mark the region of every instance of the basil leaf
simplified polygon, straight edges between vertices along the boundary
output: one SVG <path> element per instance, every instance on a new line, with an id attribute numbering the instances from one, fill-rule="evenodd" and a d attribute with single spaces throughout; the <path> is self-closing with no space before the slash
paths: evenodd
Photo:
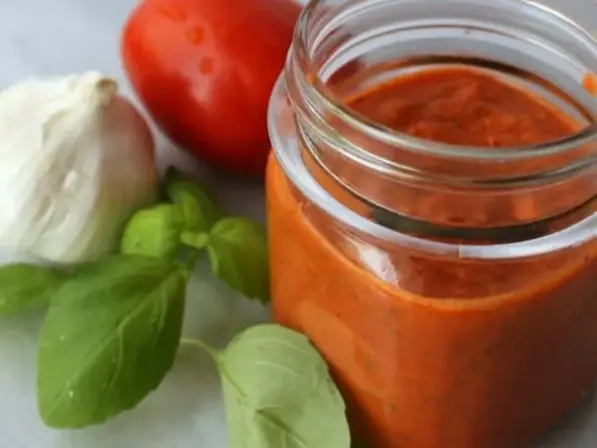
<path id="1" fill-rule="evenodd" d="M 280 448 L 350 448 L 350 437 L 343 399 L 331 379 L 325 362 L 305 336 L 275 324 L 266 324 L 252 327 L 237 336 L 217 358 L 223 384 L 228 424 L 230 448 Z"/>
<path id="2" fill-rule="evenodd" d="M 126 255 L 118 255 L 83 267 L 61 287 L 52 300 L 41 334 L 38 349 L 38 407 L 44 422 L 53 428 L 80 428 L 101 422 L 135 406 L 151 391 L 156 389 L 173 364 L 180 338 L 184 308 L 186 273 L 173 262 L 163 259 Z"/>
<path id="3" fill-rule="evenodd" d="M 267 242 L 265 230 L 261 225 L 245 217 L 228 217 L 220 220 L 213 227 L 210 233 L 207 247 L 213 273 L 233 289 L 242 293 L 249 298 L 255 298 L 266 303 L 269 299 L 269 267 Z"/>
<path id="4" fill-rule="evenodd" d="M 47 303 L 62 284 L 65 278 L 64 274 L 57 270 L 45 267 L 25 264 L 14 264 L 0 267 L 0 315 L 4 315 L 13 314 L 33 308 Z"/>
<path id="5" fill-rule="evenodd" d="M 185 230 L 202 232 L 210 230 L 213 225 L 223 214 L 213 194 L 209 188 L 198 181 L 192 180 L 173 168 L 171 168 L 167 171 L 165 181 L 167 194 L 170 200 L 181 208 L 184 218 L 185 226 Z"/>
<path id="6" fill-rule="evenodd" d="M 132 254 L 168 258 L 175 258 L 178 254 L 182 245 L 180 238 L 185 222 L 184 216 L 180 208 L 171 204 L 159 204 L 153 207 L 139 211 L 132 217 L 124 231 L 121 243 L 121 252 L 125 254 Z"/>

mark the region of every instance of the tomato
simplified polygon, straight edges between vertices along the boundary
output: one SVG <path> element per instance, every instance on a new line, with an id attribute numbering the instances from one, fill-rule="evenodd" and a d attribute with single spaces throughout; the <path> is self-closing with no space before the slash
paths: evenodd
<path id="1" fill-rule="evenodd" d="M 212 165 L 234 172 L 251 176 L 262 175 L 270 146 L 267 130 L 266 116 L 269 97 L 275 82 L 283 67 L 301 5 L 289 0 L 143 0 L 131 14 L 123 31 L 121 50 L 124 68 L 132 86 L 141 101 L 159 127 L 176 143 Z"/>

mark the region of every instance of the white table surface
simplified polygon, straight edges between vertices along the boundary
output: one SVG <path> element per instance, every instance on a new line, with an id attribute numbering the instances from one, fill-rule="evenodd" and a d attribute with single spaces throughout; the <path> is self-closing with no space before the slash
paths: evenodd
<path id="1" fill-rule="evenodd" d="M 0 448 L 225 448 L 227 444 L 219 384 L 215 370 L 205 356 L 191 349 L 182 349 L 175 366 L 160 388 L 146 399 L 137 409 L 124 414 L 104 425 L 80 431 L 55 431 L 45 428 L 38 418 L 35 399 L 35 347 L 42 314 L 37 312 L 24 316 L 0 319 Z M 0 3 L 0 88 L 29 76 L 65 74 L 93 69 L 116 76 L 123 81 L 123 89 L 127 91 L 119 61 L 119 33 L 126 16 L 137 0 L 5 0 Z M 205 266 L 200 266 L 190 288 L 185 333 L 192 335 L 205 335 L 222 344 L 241 327 L 266 318 L 266 312 L 258 306 L 248 302 L 211 279 Z M 193 171 L 216 185 L 222 198 L 234 211 L 263 218 L 262 189 L 258 186 L 217 178 L 161 138 L 159 142 L 160 161 L 164 164 L 175 164 Z M 539 448 L 597 448 L 597 400 L 591 395 L 560 427 L 552 432 Z M 218 303 L 218 306 L 203 307 L 205 302 Z"/>

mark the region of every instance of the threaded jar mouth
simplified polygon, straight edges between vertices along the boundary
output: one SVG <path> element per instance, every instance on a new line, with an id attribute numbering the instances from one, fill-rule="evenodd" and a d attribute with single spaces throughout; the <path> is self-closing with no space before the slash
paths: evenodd
<path id="1" fill-rule="evenodd" d="M 597 73 L 597 39 L 570 18 L 547 6 L 531 0 L 451 0 L 445 1 L 423 0 L 371 0 L 347 2 L 338 12 L 327 8 L 328 0 L 312 0 L 305 8 L 297 26 L 293 45 L 296 82 L 308 86 L 307 91 L 300 89 L 310 105 L 335 116 L 361 132 L 381 142 L 412 151 L 443 157 L 472 158 L 478 160 L 498 161 L 527 159 L 554 155 L 597 141 L 597 98 L 582 86 L 586 77 Z M 550 90 L 559 89 L 567 101 L 575 101 L 576 105 L 591 122 L 567 138 L 531 145 L 487 149 L 483 147 L 455 145 L 420 138 L 383 126 L 357 114 L 327 87 L 321 77 L 333 73 L 334 62 L 341 61 L 350 48 L 389 34 L 413 33 L 409 45 L 415 44 L 414 55 L 429 53 L 438 58 L 462 60 L 463 54 L 469 63 L 475 60 L 500 64 L 504 70 L 524 71 L 537 80 L 539 75 L 543 83 L 555 78 L 560 80 L 560 85 L 549 85 Z M 361 16 L 374 15 L 371 11 L 389 7 L 402 11 L 400 22 L 370 30 L 328 52 L 326 61 L 316 54 L 327 38 L 346 23 L 359 21 Z M 492 46 L 495 53 L 487 58 L 471 56 L 474 52 L 463 53 L 459 42 L 449 46 L 443 38 L 472 41 L 467 46 L 474 45 L 476 33 L 481 34 L 480 41 L 490 35 L 504 40 Z M 516 59 L 516 66 L 501 61 L 500 50 L 521 42 L 529 51 L 542 50 L 541 56 L 535 55 L 533 59 L 551 59 L 551 68 L 538 61 L 525 61 L 523 52 Z M 439 33 L 426 44 L 417 31 L 427 33 L 432 29 Z M 524 32 L 515 24 L 521 22 L 534 23 Z M 334 19 L 325 24 L 325 9 L 334 14 Z M 412 59 L 415 64 L 428 61 L 429 56 Z M 553 66 L 558 66 L 564 76 L 557 76 Z M 440 42 L 444 48 L 440 51 L 431 49 Z M 461 54 L 454 58 L 455 51 Z M 338 45 L 331 41 L 330 46 Z"/>

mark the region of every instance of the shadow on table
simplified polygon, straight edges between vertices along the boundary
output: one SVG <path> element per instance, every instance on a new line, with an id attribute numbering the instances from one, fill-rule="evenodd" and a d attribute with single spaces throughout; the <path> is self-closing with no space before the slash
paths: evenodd
<path id="1" fill-rule="evenodd" d="M 597 447 L 597 390 L 591 390 L 584 398 L 581 404 L 572 411 L 534 447 L 536 448 L 592 448 Z"/>

